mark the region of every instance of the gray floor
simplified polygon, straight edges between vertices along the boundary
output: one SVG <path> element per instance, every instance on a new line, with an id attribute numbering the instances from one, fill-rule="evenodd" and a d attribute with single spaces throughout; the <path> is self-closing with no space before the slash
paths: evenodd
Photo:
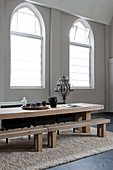
<path id="1" fill-rule="evenodd" d="M 82 159 L 66 164 L 65 164 L 51 168 L 45 170 L 113 170 L 113 150 L 110 150 L 110 151 L 95 155 L 96 156 L 92 156 Z M 107 124 L 107 131 L 109 131 L 113 132 L 113 116 L 112 112 L 111 114 L 104 114 L 100 113 L 102 114 L 96 114 L 92 115 L 92 118 L 101 117 L 107 118 L 111 119 L 111 123 Z"/>

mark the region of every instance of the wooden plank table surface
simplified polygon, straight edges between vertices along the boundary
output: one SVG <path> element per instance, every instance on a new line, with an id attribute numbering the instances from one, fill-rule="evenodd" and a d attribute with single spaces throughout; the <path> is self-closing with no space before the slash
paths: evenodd
<path id="1" fill-rule="evenodd" d="M 104 106 L 99 104 L 95 104 L 79 103 L 72 103 L 74 104 L 69 104 L 57 105 L 57 107 L 56 108 L 52 108 L 41 110 L 24 110 L 20 107 L 14 108 L 0 108 L 0 118 L 1 120 L 4 119 L 21 118 L 29 117 L 42 116 L 46 116 L 55 115 L 71 113 L 89 112 L 93 111 L 102 110 Z M 66 107 L 69 105 L 75 105 L 79 107 Z"/>

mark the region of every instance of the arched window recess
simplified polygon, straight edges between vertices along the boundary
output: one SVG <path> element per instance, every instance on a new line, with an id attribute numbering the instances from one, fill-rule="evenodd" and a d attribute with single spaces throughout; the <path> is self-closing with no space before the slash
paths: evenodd
<path id="1" fill-rule="evenodd" d="M 32 5 L 28 3 L 23 3 L 18 6 L 17 7 L 12 14 L 11 21 L 10 35 L 11 43 L 11 56 L 10 77 L 10 87 L 13 88 L 41 88 L 45 87 L 45 29 L 44 22 L 41 15 L 37 9 Z"/>
<path id="2" fill-rule="evenodd" d="M 69 72 L 70 82 L 73 88 L 94 88 L 94 39 L 91 27 L 90 26 L 87 21 L 80 19 L 73 23 L 73 24 L 70 30 L 69 39 Z"/>

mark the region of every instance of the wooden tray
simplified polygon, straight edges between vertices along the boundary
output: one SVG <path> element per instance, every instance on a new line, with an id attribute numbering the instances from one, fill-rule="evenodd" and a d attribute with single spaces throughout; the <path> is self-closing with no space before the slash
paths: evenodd
<path id="1" fill-rule="evenodd" d="M 26 106 L 22 106 L 22 109 L 25 110 L 38 110 L 49 109 L 49 106 L 42 106 L 34 107 L 28 106 L 30 107 Z"/>

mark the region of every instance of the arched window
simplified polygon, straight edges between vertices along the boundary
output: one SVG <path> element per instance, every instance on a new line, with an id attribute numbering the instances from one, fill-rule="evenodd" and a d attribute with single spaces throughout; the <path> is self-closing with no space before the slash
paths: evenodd
<path id="1" fill-rule="evenodd" d="M 45 29 L 43 20 L 40 14 L 36 8 L 30 8 L 33 6 L 25 5 L 27 6 L 21 4 L 21 5 L 17 7 L 14 11 L 12 15 L 11 22 L 10 38 L 11 40 L 11 52 L 10 81 L 10 87 L 29 88 L 34 88 L 40 87 L 40 88 L 45 86 L 45 68 L 44 70 L 45 64 L 45 51 Z"/>
<path id="2" fill-rule="evenodd" d="M 94 40 L 92 31 L 89 25 L 86 21 L 82 20 L 77 20 L 73 25 L 71 28 L 70 32 L 70 36 L 69 53 L 69 75 L 71 86 L 74 88 L 93 88 L 94 86 Z"/>

